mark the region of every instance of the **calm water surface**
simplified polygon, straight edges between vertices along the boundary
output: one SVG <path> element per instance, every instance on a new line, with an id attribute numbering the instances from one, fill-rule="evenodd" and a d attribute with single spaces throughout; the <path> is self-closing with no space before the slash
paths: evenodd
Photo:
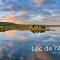
<path id="1" fill-rule="evenodd" d="M 39 53 L 38 55 L 38 52 L 32 52 L 32 46 L 41 46 L 39 45 L 43 46 L 43 47 L 48 45 L 49 46 L 59 46 L 60 44 L 60 27 L 52 27 L 49 29 L 53 29 L 57 31 L 47 31 L 43 33 L 32 33 L 32 32 L 27 30 L 21 31 L 13 30 L 2 32 L 0 32 L 0 60 L 57 60 L 58 57 L 58 60 L 60 60 L 60 51 L 55 50 L 55 53 L 53 50 L 50 52 L 44 52 L 44 51 Z M 42 54 L 43 56 L 44 57 L 41 56 Z"/>

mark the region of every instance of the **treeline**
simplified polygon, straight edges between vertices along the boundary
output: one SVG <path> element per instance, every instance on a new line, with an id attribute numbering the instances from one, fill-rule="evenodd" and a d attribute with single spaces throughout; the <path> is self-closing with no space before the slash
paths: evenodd
<path id="1" fill-rule="evenodd" d="M 33 32 L 44 32 L 49 28 L 47 26 L 43 25 L 34 25 L 36 24 L 32 25 L 27 25 L 15 24 L 10 24 L 6 25 L 0 26 L 0 33 L 1 31 L 14 30 L 29 30 Z"/>

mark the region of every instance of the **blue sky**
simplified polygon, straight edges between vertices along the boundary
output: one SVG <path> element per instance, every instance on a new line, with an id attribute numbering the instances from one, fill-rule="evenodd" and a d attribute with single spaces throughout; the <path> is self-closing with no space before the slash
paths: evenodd
<path id="1" fill-rule="evenodd" d="M 0 21 L 5 19 L 2 18 L 7 17 L 13 19 L 14 18 L 17 20 L 32 21 L 39 21 L 37 22 L 41 21 L 45 21 L 49 18 L 47 17 L 51 18 L 49 17 L 58 17 L 56 16 L 60 17 L 60 0 L 0 0 Z M 10 16 L 11 17 L 9 17 L 9 16 Z M 52 21 L 52 20 L 51 19 L 51 21 Z"/>
<path id="2" fill-rule="evenodd" d="M 39 8 L 35 5 L 39 4 L 34 2 L 35 0 L 0 0 L 0 10 L 2 10 L 6 11 L 10 9 L 8 8 L 10 4 L 11 5 L 14 7 L 12 10 L 19 10 L 24 8 L 30 10 L 34 10 Z M 42 8 L 53 9 L 59 9 L 60 7 L 60 0 L 43 0 L 42 6 L 40 6 L 41 10 Z M 40 0 L 37 0 L 38 1 Z"/>

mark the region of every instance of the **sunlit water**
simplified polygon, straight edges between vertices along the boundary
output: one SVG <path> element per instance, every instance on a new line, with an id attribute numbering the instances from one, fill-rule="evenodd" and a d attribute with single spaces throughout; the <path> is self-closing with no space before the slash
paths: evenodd
<path id="1" fill-rule="evenodd" d="M 35 55 L 38 55 L 33 53 L 35 52 L 32 52 L 32 46 L 40 45 L 44 46 L 43 47 L 47 45 L 52 46 L 59 46 L 60 44 L 60 27 L 53 27 L 49 29 L 52 29 L 57 31 L 47 31 L 43 33 L 32 33 L 32 32 L 27 30 L 21 31 L 13 30 L 2 32 L 0 32 L 0 60 L 42 60 L 40 58 L 38 59 L 39 58 Z M 57 60 L 58 57 L 58 60 L 60 60 L 60 53 L 57 52 L 57 51 L 54 53 L 50 53 L 53 51 L 49 52 L 48 56 L 52 56 L 47 58 L 50 58 L 46 60 Z M 44 56 L 46 57 L 45 54 Z"/>

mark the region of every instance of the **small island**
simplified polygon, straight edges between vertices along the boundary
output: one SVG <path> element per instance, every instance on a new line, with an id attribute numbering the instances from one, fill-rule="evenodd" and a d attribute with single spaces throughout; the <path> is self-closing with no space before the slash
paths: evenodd
<path id="1" fill-rule="evenodd" d="M 30 25 L 32 24 L 27 25 L 21 24 L 17 24 L 6 22 L 0 22 L 0 32 L 4 32 L 10 30 L 21 30 L 19 31 L 24 30 L 29 30 L 34 33 L 36 32 L 38 32 L 36 33 L 41 32 L 41 33 L 47 31 L 48 30 L 48 26 L 42 25 L 34 25 L 36 24 Z"/>

